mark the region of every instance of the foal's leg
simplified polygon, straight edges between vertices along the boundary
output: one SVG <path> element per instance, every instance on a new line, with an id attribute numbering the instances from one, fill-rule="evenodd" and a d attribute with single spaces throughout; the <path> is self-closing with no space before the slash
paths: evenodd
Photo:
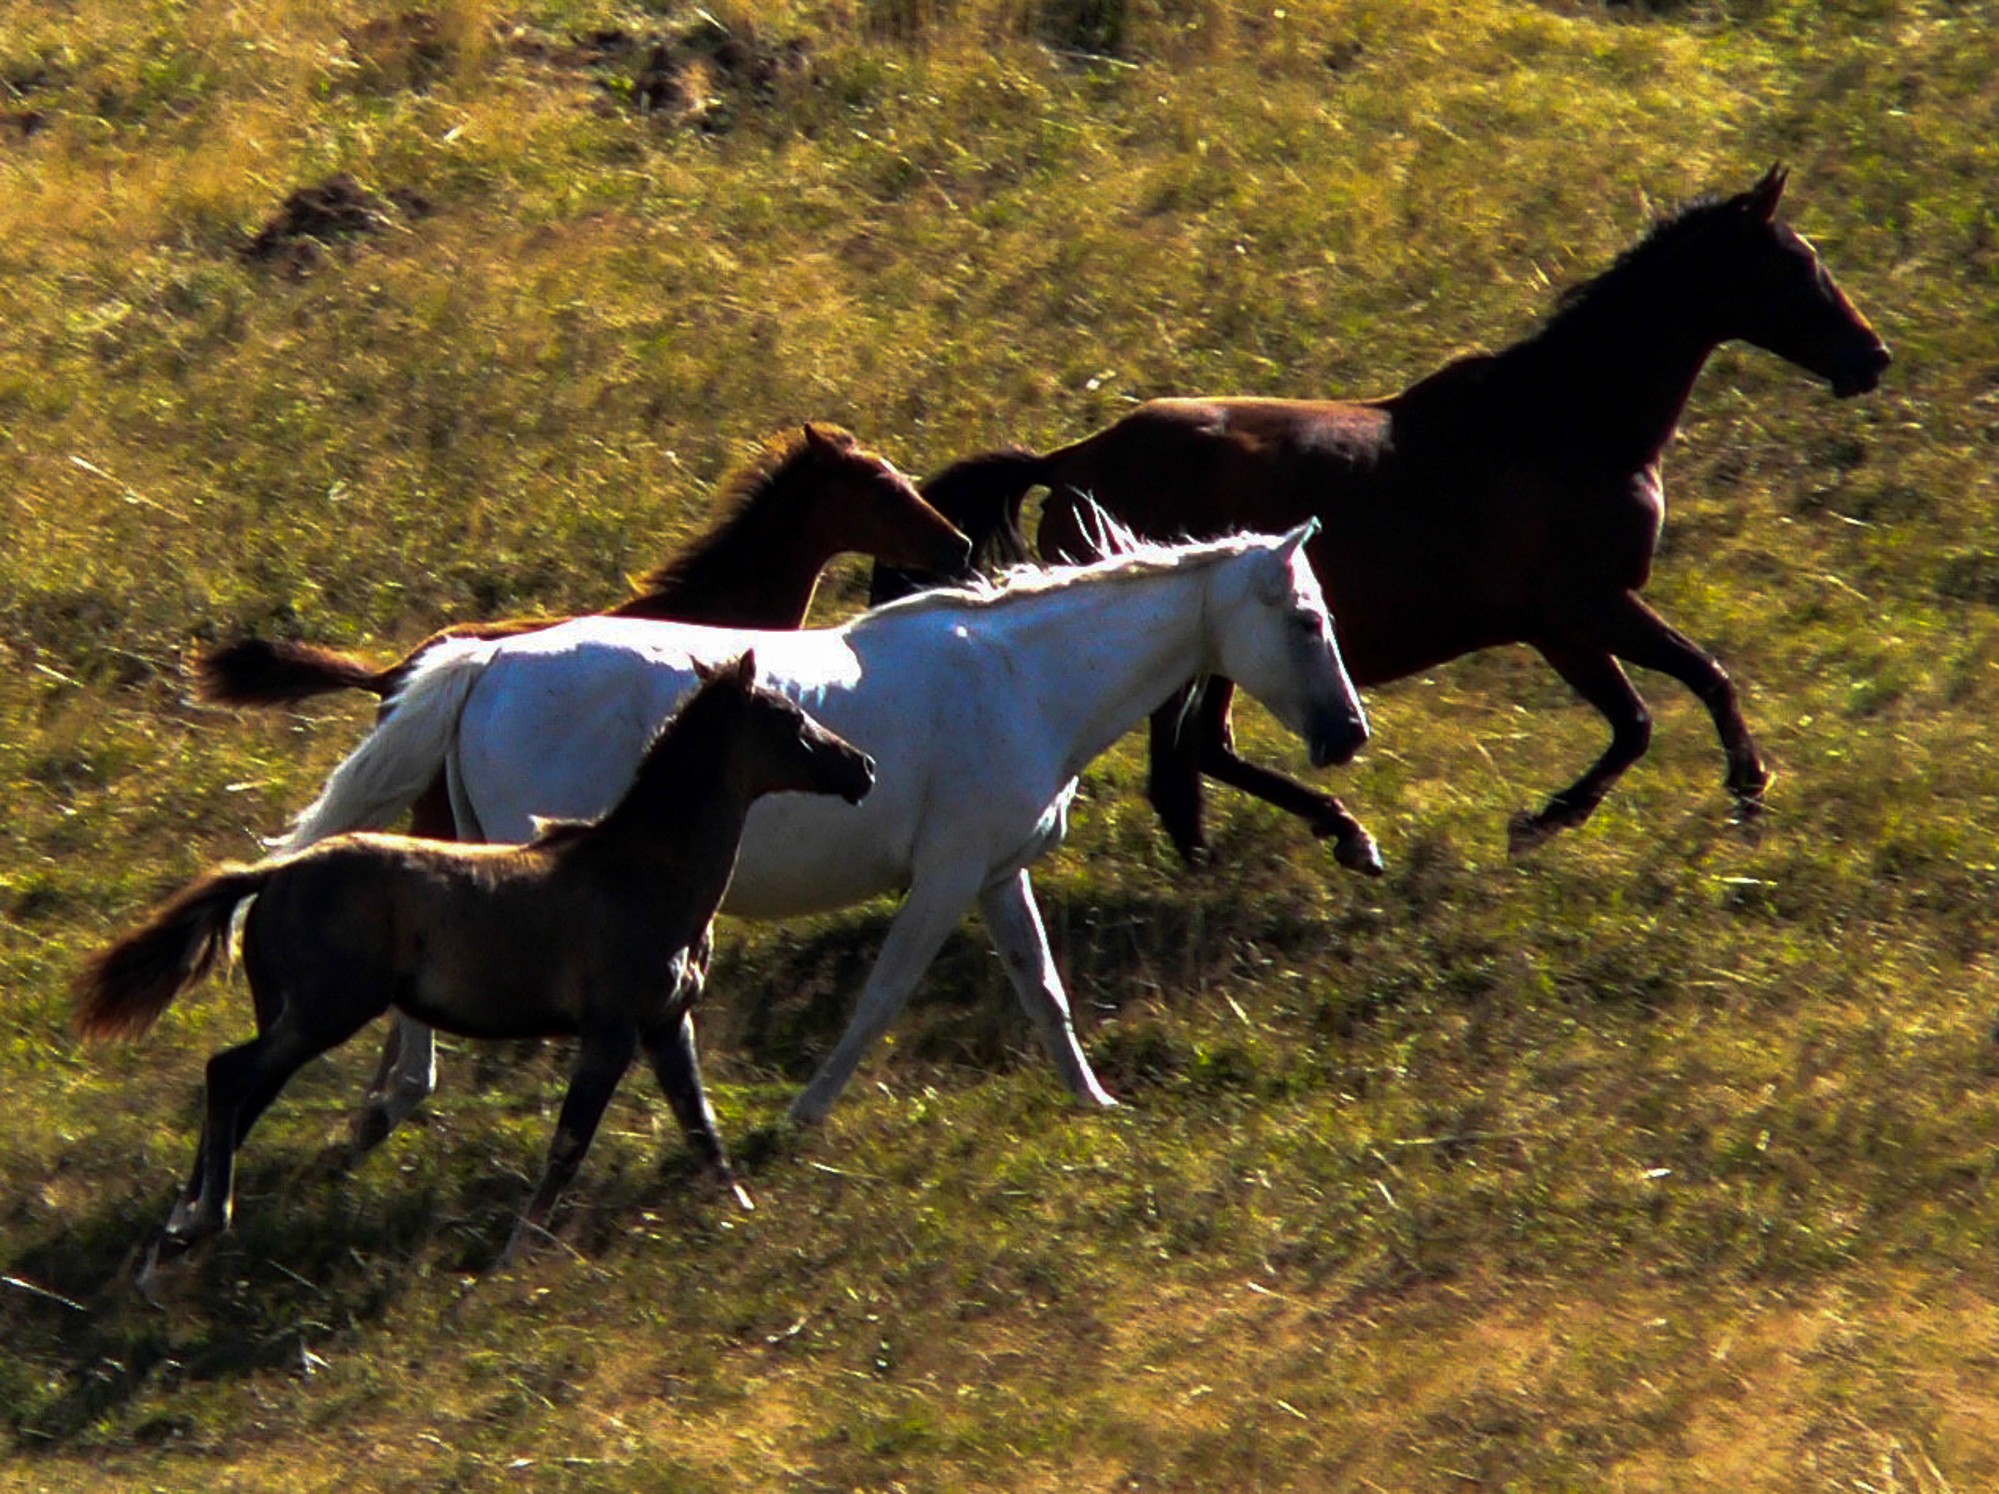
<path id="1" fill-rule="evenodd" d="M 1112 1107 L 1118 1103 L 1101 1085 L 1078 1042 L 1066 993 L 1052 957 L 1027 870 L 1023 869 L 1006 880 L 990 885 L 980 895 L 979 904 L 986 926 L 1023 1009 L 1034 1024 L 1066 1087 L 1075 1099 L 1095 1106 Z"/>
<path id="2" fill-rule="evenodd" d="M 1235 728 L 1229 724 L 1229 708 L 1235 699 L 1235 682 L 1217 676 L 1200 685 L 1180 732 L 1186 746 L 1174 750 L 1182 758 L 1191 752 L 1199 770 L 1220 784 L 1238 789 L 1301 819 L 1319 839 L 1333 841 L 1333 859 L 1350 871 L 1381 877 L 1381 853 L 1367 830 L 1338 799 L 1235 756 Z M 1153 715 L 1153 804 L 1164 819 L 1168 811 L 1157 797 L 1160 720 L 1174 704 L 1169 702 Z M 1193 786 L 1193 809 L 1199 817 L 1199 783 Z M 1195 819 L 1195 834 L 1199 834 L 1199 820 Z"/>
<path id="3" fill-rule="evenodd" d="M 661 1030 L 642 1035 L 656 1078 L 675 1113 L 687 1141 L 703 1163 L 717 1173 L 745 1210 L 754 1210 L 753 1202 L 733 1172 L 720 1137 L 717 1121 L 701 1080 L 692 1014 L 683 1010 L 678 1021 Z"/>
<path id="4" fill-rule="evenodd" d="M 397 1011 L 384 1041 L 381 1056 L 360 1111 L 352 1123 L 349 1158 L 355 1162 L 382 1143 L 396 1126 L 435 1092 L 437 1079 L 434 1032 L 426 1025 Z M 441 840 L 459 839 L 446 775 L 441 771 L 413 804 L 409 835 Z"/>
<path id="5" fill-rule="evenodd" d="M 320 1044 L 294 1027 L 281 1025 L 247 1042 L 214 1055 L 206 1067 L 205 1118 L 192 1173 L 164 1228 L 164 1243 L 180 1249 L 226 1229 L 233 1213 L 233 1157 L 252 1126 L 300 1066 L 332 1044 Z"/>
<path id="6" fill-rule="evenodd" d="M 541 1181 L 500 1258 L 503 1265 L 513 1261 L 530 1234 L 545 1233 L 546 1220 L 560 1194 L 572 1178 L 588 1150 L 608 1102 L 633 1057 L 639 1039 L 635 1028 L 628 1024 L 598 1026 L 583 1032 L 579 1054 L 561 1110 Z"/>
<path id="7" fill-rule="evenodd" d="M 868 976 L 854 1014 L 837 1044 L 789 1109 L 794 1122 L 815 1123 L 824 1120 L 868 1048 L 879 1039 L 903 1007 L 919 979 L 980 891 L 986 868 L 966 861 L 925 874 L 920 872 L 893 923 Z"/>
<path id="8" fill-rule="evenodd" d="M 1612 730 L 1612 742 L 1584 776 L 1549 799 L 1539 812 L 1519 811 L 1508 822 L 1508 850 L 1512 856 L 1524 855 L 1560 831 L 1584 823 L 1620 775 L 1649 748 L 1652 724 L 1648 709 L 1616 659 L 1602 649 L 1563 640 L 1534 640 L 1534 645 L 1565 680 L 1606 719 Z"/>

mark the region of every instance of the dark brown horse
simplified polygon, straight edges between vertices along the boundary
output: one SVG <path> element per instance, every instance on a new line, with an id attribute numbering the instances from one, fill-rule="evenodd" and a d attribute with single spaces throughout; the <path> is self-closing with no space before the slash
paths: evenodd
<path id="1" fill-rule="evenodd" d="M 397 836 L 351 833 L 253 867 L 224 867 L 198 880 L 84 968 L 77 981 L 76 1028 L 90 1038 L 143 1033 L 180 991 L 200 980 L 224 949 L 234 907 L 251 896 L 242 952 L 257 1016 L 258 1037 L 217 1054 L 207 1065 L 206 1118 L 191 1177 L 147 1263 L 226 1228 L 231 1215 L 234 1155 L 257 1118 L 304 1063 L 339 1044 L 391 1007 L 476 1039 L 578 1035 L 581 1046 L 542 1179 L 507 1250 L 540 1229 L 586 1152 L 612 1092 L 641 1045 L 691 1144 L 728 1182 L 734 1182 L 693 1057 L 689 1012 L 705 980 L 714 916 L 731 878 L 746 814 L 756 798 L 782 790 L 835 794 L 857 803 L 872 785 L 873 762 L 774 691 L 755 687 L 752 655 L 729 667 L 700 671 L 705 682 L 659 732 L 622 799 L 596 824 L 549 827 L 527 846 L 461 846 Z"/>
<path id="2" fill-rule="evenodd" d="M 731 479 L 722 500 L 729 512 L 713 528 L 640 579 L 640 591 L 605 614 L 751 628 L 792 629 L 803 625 L 821 573 L 840 554 L 860 552 L 890 564 L 955 575 L 962 572 L 969 548 L 965 537 L 925 501 L 893 465 L 837 427 L 809 424 L 789 440 L 772 442 L 760 458 Z M 316 645 L 249 638 L 211 650 L 198 665 L 202 697 L 229 705 L 287 705 L 323 693 L 353 687 L 387 699 L 425 649 L 447 638 L 500 638 L 568 620 L 555 616 L 454 624 L 431 635 L 394 663 L 383 667 Z M 421 832 L 450 836 L 448 817 Z"/>
<path id="3" fill-rule="evenodd" d="M 1770 779 L 1724 670 L 1641 601 L 1665 515 L 1660 461 L 1699 373 L 1716 346 L 1739 338 L 1825 379 L 1837 398 L 1873 390 L 1891 358 L 1885 345 L 1837 286 L 1807 241 L 1775 217 L 1786 175 L 1775 167 L 1747 192 L 1698 201 L 1657 226 L 1604 273 L 1572 293 L 1537 332 L 1499 353 L 1461 358 L 1393 397 L 1358 401 L 1155 399 L 1106 429 L 1043 457 L 1017 450 L 966 459 L 933 480 L 967 512 L 1018 508 L 1030 486 L 1049 488 L 1037 545 L 1049 559 L 1090 553 L 1090 500 L 1138 532 L 1159 537 L 1284 528 L 1316 515 L 1324 527 L 1308 549 L 1337 621 L 1350 673 L 1363 685 L 1398 679 L 1478 649 L 1514 642 L 1532 645 L 1611 726 L 1611 745 L 1580 779 L 1509 823 L 1509 847 L 1516 855 L 1583 821 L 1650 743 L 1650 716 L 1619 661 L 1671 675 L 1709 709 L 1727 759 L 1726 787 L 1743 815 L 1756 813 Z M 1177 846 L 1190 859 L 1204 847 L 1200 774 L 1232 784 L 1304 818 L 1350 868 L 1379 871 L 1373 840 L 1336 800 L 1236 756 L 1229 726 L 1231 683 L 1219 679 L 1153 717 L 1151 797 Z"/>

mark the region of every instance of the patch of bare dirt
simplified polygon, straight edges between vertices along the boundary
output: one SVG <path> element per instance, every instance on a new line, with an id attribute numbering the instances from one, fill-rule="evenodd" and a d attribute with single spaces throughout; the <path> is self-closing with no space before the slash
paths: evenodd
<path id="1" fill-rule="evenodd" d="M 358 238 L 380 234 L 431 215 L 434 206 L 422 194 L 406 188 L 392 188 L 382 195 L 373 194 L 344 171 L 288 195 L 276 213 L 242 249 L 244 257 L 296 276 L 308 273 L 323 264 L 329 248 Z"/>

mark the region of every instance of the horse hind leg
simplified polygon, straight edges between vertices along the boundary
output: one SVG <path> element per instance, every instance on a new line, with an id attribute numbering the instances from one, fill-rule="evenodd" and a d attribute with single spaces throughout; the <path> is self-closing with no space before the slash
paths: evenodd
<path id="1" fill-rule="evenodd" d="M 1024 1010 L 1037 1029 L 1070 1095 L 1083 1104 L 1109 1108 L 1119 1103 L 1102 1087 L 1076 1037 L 1069 1003 L 1047 942 L 1046 933 L 1033 896 L 1030 874 L 1024 869 L 981 893 L 979 905 L 989 934 Z"/>
<path id="2" fill-rule="evenodd" d="M 382 1143 L 400 1123 L 421 1106 L 436 1089 L 437 1074 L 434 1032 L 426 1025 L 397 1012 L 384 1039 L 382 1052 L 360 1109 L 351 1125 L 348 1161 L 354 1164 Z M 442 841 L 458 839 L 457 821 L 448 773 L 440 772 L 413 803 L 409 834 Z"/>
<path id="3" fill-rule="evenodd" d="M 1586 773 L 1568 787 L 1551 796 L 1538 812 L 1519 811 L 1508 822 L 1508 851 L 1514 858 L 1528 853 L 1564 829 L 1573 828 L 1587 820 L 1615 782 L 1650 747 L 1651 719 L 1646 705 L 1615 658 L 1604 650 L 1565 642 L 1548 641 L 1535 645 L 1561 677 L 1607 720 L 1613 733 L 1611 743 Z"/>

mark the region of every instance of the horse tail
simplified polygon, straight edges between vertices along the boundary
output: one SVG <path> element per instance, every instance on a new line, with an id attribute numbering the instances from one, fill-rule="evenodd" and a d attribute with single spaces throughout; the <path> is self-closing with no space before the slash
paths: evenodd
<path id="1" fill-rule="evenodd" d="M 285 855 L 339 832 L 386 828 L 426 790 L 444 767 L 467 699 L 500 640 L 451 640 L 425 648 L 398 690 L 385 704 L 375 727 L 333 772 L 319 797 L 301 813 L 275 851 Z"/>
<path id="2" fill-rule="evenodd" d="M 1021 507 L 1029 489 L 1048 482 L 1049 461 L 1026 448 L 1012 447 L 959 460 L 927 479 L 919 489 L 926 502 L 956 525 L 974 545 L 967 569 L 969 575 L 985 574 L 1030 562 L 1033 556 L 1021 526 Z M 936 584 L 968 578 L 876 564 L 869 605 L 878 605 Z"/>
<path id="3" fill-rule="evenodd" d="M 90 959 L 73 981 L 74 1025 L 80 1035 L 92 1039 L 136 1036 L 147 1030 L 178 994 L 205 976 L 226 948 L 232 915 L 239 902 L 255 894 L 277 869 L 268 863 L 255 867 L 226 865 L 181 890 L 137 929 Z"/>
<path id="4" fill-rule="evenodd" d="M 202 699 L 218 704 L 260 706 L 288 705 L 324 693 L 344 689 L 361 689 L 381 698 L 390 694 L 407 670 L 407 660 L 378 671 L 358 658 L 316 645 L 250 637 L 207 651 L 197 666 L 198 693 Z"/>

